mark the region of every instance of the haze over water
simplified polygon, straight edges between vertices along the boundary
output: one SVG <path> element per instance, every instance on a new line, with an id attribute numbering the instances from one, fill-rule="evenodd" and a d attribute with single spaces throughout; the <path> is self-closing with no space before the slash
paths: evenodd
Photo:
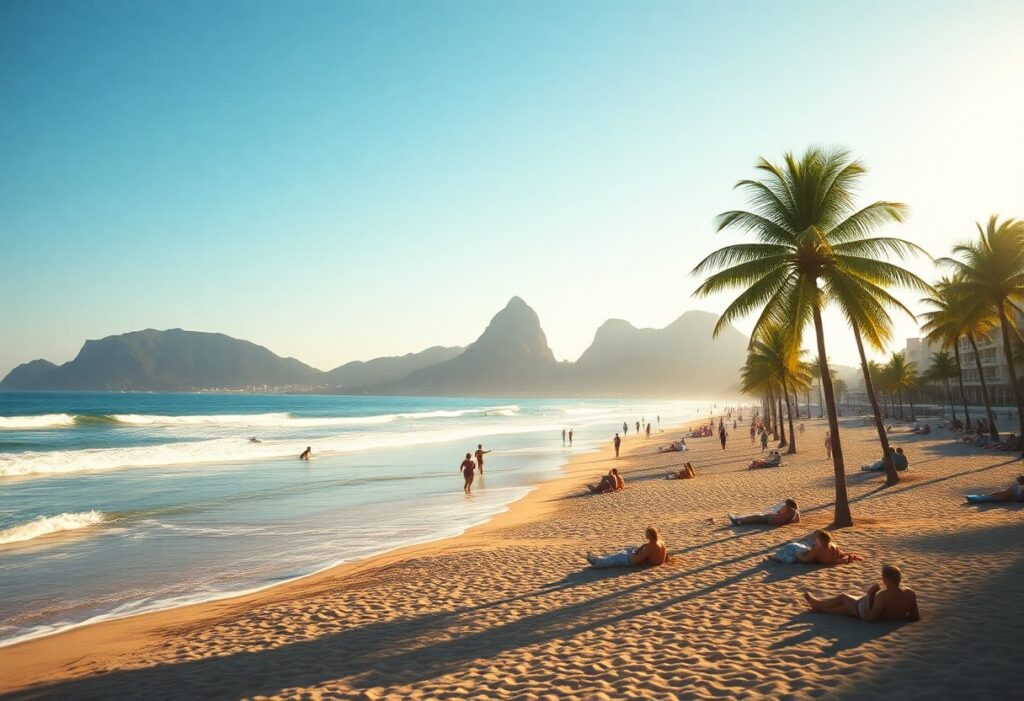
<path id="1" fill-rule="evenodd" d="M 43 634 L 85 622 L 214 598 L 263 587 L 407 544 L 453 535 L 498 513 L 543 480 L 555 476 L 569 451 L 561 442 L 561 429 L 576 429 L 575 451 L 588 448 L 644 416 L 657 431 L 657 414 L 665 427 L 709 411 L 709 402 L 417 398 L 278 395 L 9 393 L 0 395 L 0 561 L 0 644 Z M 492 451 L 470 497 L 461 494 L 460 458 L 481 442 Z M 296 457 L 309 444 L 317 458 L 307 464 Z"/>

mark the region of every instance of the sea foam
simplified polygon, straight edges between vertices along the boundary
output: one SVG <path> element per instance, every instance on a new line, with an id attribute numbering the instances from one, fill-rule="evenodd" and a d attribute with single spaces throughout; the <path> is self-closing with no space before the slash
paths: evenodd
<path id="1" fill-rule="evenodd" d="M 33 415 L 27 416 L 0 416 L 0 430 L 23 430 L 55 428 L 74 425 L 75 417 L 66 413 L 56 414 Z"/>
<path id="2" fill-rule="evenodd" d="M 0 545 L 27 541 L 60 532 L 80 529 L 101 524 L 107 519 L 103 513 L 96 511 L 76 513 L 64 513 L 53 516 L 41 516 L 35 519 L 4 530 L 0 532 Z"/>

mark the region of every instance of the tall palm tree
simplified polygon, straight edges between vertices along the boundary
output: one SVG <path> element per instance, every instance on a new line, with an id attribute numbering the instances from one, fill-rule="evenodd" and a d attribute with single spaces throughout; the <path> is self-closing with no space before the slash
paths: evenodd
<path id="1" fill-rule="evenodd" d="M 892 353 L 888 366 L 892 386 L 899 400 L 900 419 L 903 419 L 903 402 L 904 392 L 912 389 L 916 383 L 916 364 L 907 361 L 904 351 Z"/>
<path id="2" fill-rule="evenodd" d="M 801 356 L 805 351 L 793 348 L 788 344 L 783 330 L 776 328 L 765 328 L 761 337 L 752 337 L 748 354 L 748 364 L 764 368 L 764 372 L 771 378 L 776 390 L 775 393 L 780 422 L 782 425 L 782 403 L 785 398 L 786 418 L 789 424 L 789 437 L 787 442 L 784 426 L 780 426 L 780 448 L 788 446 L 787 454 L 796 453 L 796 443 L 790 393 L 795 385 L 806 381 L 801 366 Z"/>
<path id="3" fill-rule="evenodd" d="M 953 377 L 959 377 L 959 363 L 953 359 L 947 351 L 941 350 L 931 354 L 929 360 L 929 367 L 923 376 L 927 380 L 941 383 L 945 390 L 946 396 L 950 406 L 953 421 L 957 422 L 957 416 L 949 381 Z"/>
<path id="4" fill-rule="evenodd" d="M 932 294 L 920 301 L 932 308 L 918 316 L 923 319 L 922 330 L 925 334 L 924 338 L 927 342 L 940 345 L 940 347 L 953 349 L 956 367 L 959 392 L 965 414 L 964 427 L 969 430 L 971 424 L 969 406 L 963 384 L 963 370 L 960 349 L 960 339 L 965 333 L 963 318 L 956 306 L 950 291 L 951 281 L 947 278 L 943 278 L 935 286 Z"/>
<path id="5" fill-rule="evenodd" d="M 822 312 L 827 303 L 834 302 L 849 316 L 858 320 L 889 298 L 884 289 L 914 277 L 892 260 L 921 249 L 899 238 L 870 236 L 879 226 L 905 218 L 906 206 L 895 202 L 878 201 L 859 209 L 855 205 L 855 188 L 867 170 L 846 151 L 809 148 L 800 158 L 788 152 L 779 165 L 760 158 L 756 166 L 762 180 L 741 180 L 736 186 L 746 192 L 753 211 L 733 210 L 718 216 L 717 231 L 736 230 L 753 236 L 755 242 L 730 245 L 709 254 L 692 272 L 706 277 L 694 294 L 704 296 L 735 288 L 743 288 L 740 294 L 723 312 L 715 329 L 716 334 L 736 319 L 758 311 L 753 335 L 770 326 L 782 329 L 791 348 L 800 348 L 804 329 L 813 323 L 825 406 L 831 434 L 836 497 L 834 519 L 836 526 L 852 526 L 833 383 L 828 366 Z M 852 304 L 864 309 L 847 309 Z"/>
<path id="6" fill-rule="evenodd" d="M 951 269 L 955 284 L 971 299 L 984 300 L 996 314 L 1001 332 L 1003 351 L 1009 373 L 1009 380 L 1017 407 L 1020 435 L 1024 435 L 1024 398 L 1013 355 L 1011 337 L 1020 333 L 1014 321 L 1014 314 L 1024 302 L 1024 221 L 1008 219 L 1000 223 L 997 215 L 992 215 L 984 229 L 978 222 L 979 237 L 975 241 L 959 244 L 953 248 L 953 256 L 941 259 L 940 263 Z"/>

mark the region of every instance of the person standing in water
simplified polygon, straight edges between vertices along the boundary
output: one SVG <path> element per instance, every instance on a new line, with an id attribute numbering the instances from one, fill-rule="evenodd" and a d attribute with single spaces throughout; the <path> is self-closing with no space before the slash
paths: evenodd
<path id="1" fill-rule="evenodd" d="M 628 425 L 625 421 L 623 424 L 623 435 L 628 435 Z"/>
<path id="2" fill-rule="evenodd" d="M 614 437 L 613 442 L 615 453 L 615 457 L 618 458 L 620 450 L 621 442 L 621 438 L 617 432 Z"/>
<path id="3" fill-rule="evenodd" d="M 562 438 L 563 448 L 566 444 L 566 431 L 564 428 L 562 431 Z"/>
<path id="4" fill-rule="evenodd" d="M 471 454 L 466 452 L 465 457 L 459 468 L 464 477 L 464 492 L 467 494 L 471 494 L 471 487 L 474 480 L 476 465 L 471 458 Z"/>
<path id="5" fill-rule="evenodd" d="M 573 437 L 574 433 L 573 429 L 569 429 L 568 435 L 569 447 L 572 447 L 573 443 Z"/>
<path id="6" fill-rule="evenodd" d="M 312 456 L 311 447 L 307 447 L 300 455 L 298 459 L 307 461 L 311 459 Z"/>
<path id="7" fill-rule="evenodd" d="M 478 448 L 475 452 L 475 456 L 478 467 L 481 474 L 483 474 L 484 470 L 484 455 L 492 451 L 487 450 L 486 451 L 482 449 L 482 444 L 478 444 Z"/>

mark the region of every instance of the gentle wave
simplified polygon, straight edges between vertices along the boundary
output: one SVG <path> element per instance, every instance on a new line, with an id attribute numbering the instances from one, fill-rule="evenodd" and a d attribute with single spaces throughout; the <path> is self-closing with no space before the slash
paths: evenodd
<path id="1" fill-rule="evenodd" d="M 473 415 L 512 417 L 519 415 L 519 407 L 514 405 L 472 408 L 457 410 L 442 410 L 361 416 L 321 417 L 298 416 L 285 412 L 255 414 L 171 415 L 129 414 L 93 415 L 46 414 L 48 415 L 0 417 L 0 429 L 36 429 L 68 427 L 78 424 L 90 424 L 105 423 L 133 426 L 206 426 L 272 428 L 305 428 L 380 425 L 400 421 L 439 418 L 457 418 Z"/>
<path id="2" fill-rule="evenodd" d="M 0 545 L 26 541 L 60 532 L 80 529 L 101 524 L 108 519 L 103 513 L 95 511 L 76 513 L 64 513 L 54 516 L 41 516 L 31 521 L 0 531 Z"/>
<path id="3" fill-rule="evenodd" d="M 53 414 L 22 416 L 0 416 L 0 430 L 4 429 L 15 430 L 52 428 L 74 425 L 76 417 L 63 413 L 61 414 Z"/>
<path id="4" fill-rule="evenodd" d="M 0 454 L 0 477 L 24 477 L 110 470 L 114 469 L 174 466 L 209 463 L 249 462 L 272 459 L 295 458 L 310 444 L 313 448 L 314 456 L 462 440 L 475 440 L 480 437 L 550 430 L 550 425 L 537 423 L 509 424 L 494 423 L 482 426 L 461 426 L 442 429 L 425 429 L 375 433 L 359 433 L 325 437 L 284 440 L 265 440 L 258 444 L 236 438 L 224 438 L 136 447 L 58 451 L 34 451 Z"/>

